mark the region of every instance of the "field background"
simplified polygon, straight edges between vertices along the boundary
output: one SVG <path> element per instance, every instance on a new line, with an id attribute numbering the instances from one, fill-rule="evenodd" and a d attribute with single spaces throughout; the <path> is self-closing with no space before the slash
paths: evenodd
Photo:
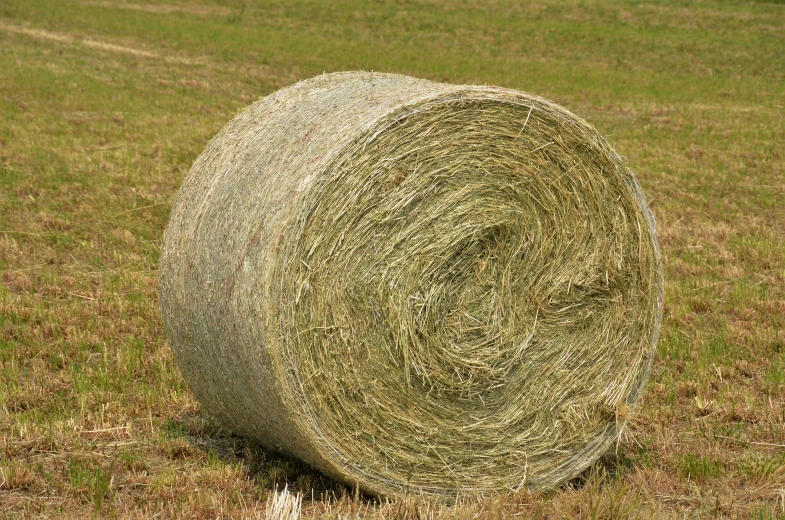
<path id="1" fill-rule="evenodd" d="M 265 502 L 277 486 L 304 492 L 304 517 L 467 518 L 785 517 L 785 3 L 708 1 L 536 2 L 469 1 L 329 2 L 0 0 L 0 504 L 0 517 L 264 517 Z M 666 305 L 658 357 L 640 411 L 615 449 L 582 477 L 551 493 L 502 496 L 448 507 L 422 503 L 377 504 L 292 461 L 274 455 L 229 434 L 203 416 L 173 362 L 159 320 L 156 262 L 168 212 L 182 179 L 206 143 L 239 109 L 276 89 L 322 72 L 351 69 L 391 71 L 455 83 L 497 84 L 551 98 L 594 124 L 631 162 L 656 214 L 666 277 Z"/>

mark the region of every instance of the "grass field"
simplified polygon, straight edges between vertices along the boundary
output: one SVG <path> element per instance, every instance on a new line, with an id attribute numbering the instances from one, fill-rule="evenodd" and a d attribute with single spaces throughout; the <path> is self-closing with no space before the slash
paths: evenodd
<path id="1" fill-rule="evenodd" d="M 785 3 L 717 1 L 671 2 L 493 1 L 309 2 L 58 0 L 1 0 L 0 11 L 0 517 L 264 517 L 266 500 L 277 486 L 304 493 L 303 517 L 464 518 L 547 517 L 619 518 L 700 517 L 785 518 Z M 322 72 L 351 69 L 391 71 L 455 83 L 497 84 L 549 97 L 596 125 L 631 162 L 657 216 L 666 278 L 666 305 L 658 356 L 639 412 L 614 450 L 581 478 L 551 493 L 521 493 L 446 506 L 420 503 L 380 504 L 361 498 L 312 470 L 236 438 L 203 416 L 175 366 L 161 328 L 157 291 L 157 265 L 162 234 L 178 185 L 208 140 L 243 106 L 273 90 Z"/>

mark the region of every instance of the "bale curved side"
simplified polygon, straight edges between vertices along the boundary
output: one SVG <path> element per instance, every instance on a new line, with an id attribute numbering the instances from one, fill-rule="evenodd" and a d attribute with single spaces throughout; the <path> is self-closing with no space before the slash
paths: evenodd
<path id="1" fill-rule="evenodd" d="M 278 92 L 249 107 L 218 134 L 195 163 L 175 203 L 164 238 L 160 268 L 162 312 L 165 328 L 184 376 L 205 409 L 235 431 L 296 456 L 338 478 L 377 494 L 398 495 L 410 490 L 440 495 L 556 485 L 579 472 L 610 446 L 645 384 L 657 339 L 662 305 L 662 279 L 653 221 L 634 176 L 592 127 L 555 104 L 520 92 L 490 87 L 456 86 L 373 72 L 322 75 Z"/>

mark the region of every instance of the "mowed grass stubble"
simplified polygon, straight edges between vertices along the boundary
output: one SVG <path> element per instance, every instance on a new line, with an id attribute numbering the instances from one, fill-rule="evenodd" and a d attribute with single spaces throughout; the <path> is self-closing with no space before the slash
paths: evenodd
<path id="1" fill-rule="evenodd" d="M 785 280 L 783 158 L 783 12 L 777 3 L 630 3 L 612 7 L 543 2 L 529 5 L 366 5 L 350 1 L 327 8 L 307 4 L 117 3 L 7 0 L 0 7 L 0 235 L 0 421 L 3 513 L 86 515 L 99 508 L 107 515 L 250 515 L 277 484 L 305 492 L 304 516 L 357 511 L 379 517 L 412 510 L 402 505 L 328 504 L 320 494 L 344 489 L 317 473 L 230 436 L 203 417 L 175 366 L 159 322 L 156 277 L 161 236 L 177 187 L 204 145 L 240 108 L 280 87 L 327 70 L 375 69 L 458 83 L 493 84 L 526 90 L 554 100 L 591 122 L 629 158 L 657 216 L 667 293 L 661 341 L 639 417 L 628 424 L 618 448 L 582 482 L 547 495 L 522 493 L 443 512 L 457 516 L 504 510 L 574 516 L 679 516 L 685 513 L 757 516 L 781 512 L 783 480 Z"/>

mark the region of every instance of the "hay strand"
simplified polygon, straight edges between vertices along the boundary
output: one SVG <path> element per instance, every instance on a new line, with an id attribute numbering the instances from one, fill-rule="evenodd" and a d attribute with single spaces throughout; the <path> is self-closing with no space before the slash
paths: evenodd
<path id="1" fill-rule="evenodd" d="M 396 75 L 354 72 L 324 75 L 294 85 L 254 103 L 223 129 L 196 161 L 177 198 L 164 237 L 160 269 L 162 311 L 165 328 L 183 375 L 206 410 L 234 430 L 299 458 L 345 482 L 375 494 L 399 496 L 410 492 L 446 496 L 554 486 L 579 473 L 612 445 L 646 383 L 659 329 L 663 286 L 653 218 L 632 172 L 590 125 L 553 103 L 521 92 L 493 87 L 447 85 Z"/>

